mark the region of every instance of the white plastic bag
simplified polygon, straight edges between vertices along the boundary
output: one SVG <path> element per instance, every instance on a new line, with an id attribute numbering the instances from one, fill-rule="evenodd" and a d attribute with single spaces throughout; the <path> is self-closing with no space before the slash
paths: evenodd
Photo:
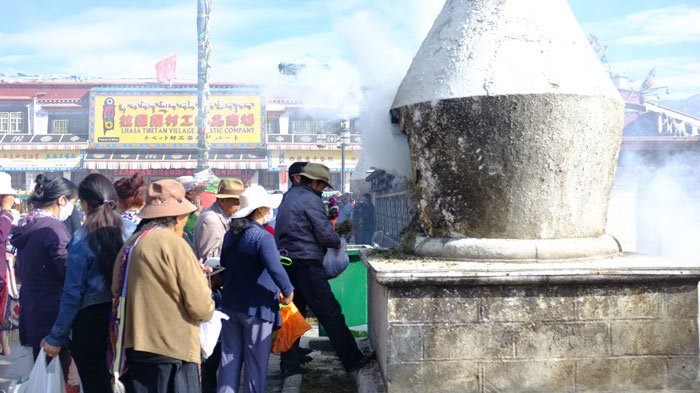
<path id="1" fill-rule="evenodd" d="M 347 253 L 347 244 L 344 238 L 341 237 L 341 248 L 328 248 L 323 261 L 324 270 L 329 278 L 334 278 L 340 275 L 349 265 L 349 257 Z"/>
<path id="2" fill-rule="evenodd" d="M 58 356 L 53 357 L 47 366 L 45 353 L 42 347 L 40 351 L 27 381 L 17 385 L 13 393 L 66 393 L 63 375 L 61 365 Z"/>
<path id="3" fill-rule="evenodd" d="M 222 319 L 228 320 L 229 316 L 222 312 L 217 310 L 216 309 L 210 321 L 204 321 L 200 322 L 200 330 L 199 334 L 200 336 L 201 354 L 206 359 L 211 355 L 218 341 L 222 326 Z"/>

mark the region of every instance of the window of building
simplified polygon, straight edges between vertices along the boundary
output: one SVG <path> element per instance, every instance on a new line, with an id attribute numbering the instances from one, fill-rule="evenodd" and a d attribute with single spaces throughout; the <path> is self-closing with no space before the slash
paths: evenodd
<path id="1" fill-rule="evenodd" d="M 260 174 L 259 181 L 262 186 L 267 190 L 274 190 L 279 189 L 279 172 L 265 172 Z"/>
<path id="2" fill-rule="evenodd" d="M 23 112 L 0 112 L 0 132 L 7 133 L 23 133 Z"/>
<path id="3" fill-rule="evenodd" d="M 89 126 L 89 113 L 78 113 L 70 111 L 62 111 L 49 114 L 49 133 L 65 134 L 66 133 L 78 135 L 84 135 L 88 134 Z"/>
<path id="4" fill-rule="evenodd" d="M 326 121 L 310 120 L 294 120 L 290 122 L 291 132 L 297 134 L 316 134 L 322 132 L 330 132 L 337 129 L 337 125 L 333 122 Z"/>
<path id="5" fill-rule="evenodd" d="M 11 185 L 14 189 L 19 190 L 23 190 L 26 188 L 25 179 L 25 172 L 9 172 L 11 179 Z"/>
<path id="6" fill-rule="evenodd" d="M 266 130 L 268 134 L 279 134 L 280 132 L 279 117 L 274 116 L 276 117 L 268 117 L 266 125 L 267 130 Z"/>
<path id="7" fill-rule="evenodd" d="M 67 119 L 57 119 L 52 121 L 52 132 L 55 133 L 68 133 L 69 129 L 69 120 Z"/>

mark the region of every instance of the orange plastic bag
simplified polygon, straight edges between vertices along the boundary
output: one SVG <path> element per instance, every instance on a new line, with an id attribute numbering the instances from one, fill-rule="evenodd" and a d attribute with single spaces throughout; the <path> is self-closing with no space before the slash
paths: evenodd
<path id="1" fill-rule="evenodd" d="M 300 337 L 307 331 L 311 329 L 311 325 L 307 322 L 294 304 L 295 303 L 290 303 L 289 305 L 280 307 L 280 309 L 282 324 L 281 328 L 276 331 L 273 340 L 271 352 L 278 353 L 285 352 L 291 348 L 296 340 Z"/>

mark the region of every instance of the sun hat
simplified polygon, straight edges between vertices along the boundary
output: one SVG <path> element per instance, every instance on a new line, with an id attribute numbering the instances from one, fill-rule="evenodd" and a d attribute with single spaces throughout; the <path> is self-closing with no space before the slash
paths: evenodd
<path id="1" fill-rule="evenodd" d="M 181 176 L 175 179 L 182 184 L 186 192 L 194 191 L 198 194 L 202 193 L 205 189 L 205 185 L 201 185 L 195 180 L 194 176 Z"/>
<path id="2" fill-rule="evenodd" d="M 238 199 L 241 194 L 245 188 L 245 183 L 241 179 L 233 177 L 234 178 L 224 178 L 220 180 L 219 187 L 217 192 L 214 196 L 221 199 L 232 198 Z"/>
<path id="3" fill-rule="evenodd" d="M 11 187 L 11 175 L 5 172 L 0 172 L 0 195 L 13 195 L 17 193 L 17 191 Z"/>
<path id="4" fill-rule="evenodd" d="M 220 258 L 218 257 L 213 257 L 209 258 L 204 261 L 204 265 L 209 267 L 212 268 L 212 272 L 208 273 L 209 277 L 217 274 L 225 270 L 225 269 L 222 265 L 221 267 Z"/>
<path id="5" fill-rule="evenodd" d="M 310 179 L 316 180 L 320 180 L 326 183 L 330 188 L 334 188 L 330 183 L 330 172 L 329 168 L 321 164 L 315 163 L 308 163 L 301 171 L 299 174 Z"/>
<path id="6" fill-rule="evenodd" d="M 139 213 L 139 217 L 146 219 L 185 215 L 197 210 L 196 206 L 190 202 L 185 197 L 185 189 L 178 181 L 171 179 L 163 179 L 149 184 L 146 197 L 146 203 Z"/>
<path id="7" fill-rule="evenodd" d="M 260 185 L 253 185 L 245 190 L 240 196 L 240 204 L 239 208 L 232 216 L 232 218 L 241 218 L 246 217 L 259 207 L 268 207 L 272 209 L 276 208 L 280 205 L 283 195 L 281 194 L 268 194 L 266 190 Z"/>

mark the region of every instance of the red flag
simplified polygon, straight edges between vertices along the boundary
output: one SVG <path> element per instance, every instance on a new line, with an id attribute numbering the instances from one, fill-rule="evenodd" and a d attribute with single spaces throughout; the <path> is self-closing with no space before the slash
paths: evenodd
<path id="1" fill-rule="evenodd" d="M 175 78 L 176 71 L 176 67 L 177 55 L 173 55 L 161 60 L 156 64 L 155 69 L 156 67 L 157 81 L 160 83 L 167 83 L 171 80 Z"/>

